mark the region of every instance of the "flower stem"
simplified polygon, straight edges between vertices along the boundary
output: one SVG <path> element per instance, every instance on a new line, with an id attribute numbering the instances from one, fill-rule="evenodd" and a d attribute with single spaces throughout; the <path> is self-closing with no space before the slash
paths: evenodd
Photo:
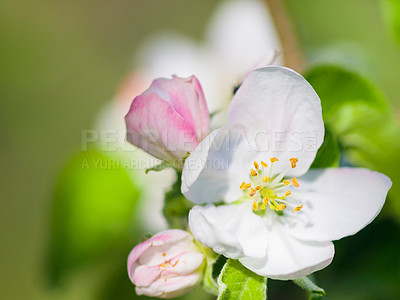
<path id="1" fill-rule="evenodd" d="M 295 70 L 300 73 L 304 71 L 305 63 L 305 59 L 301 50 L 299 44 L 294 28 L 293 24 L 287 12 L 284 4 L 282 0 L 264 0 L 269 8 L 271 14 L 278 32 L 282 46 L 282 51 L 285 65 Z"/>

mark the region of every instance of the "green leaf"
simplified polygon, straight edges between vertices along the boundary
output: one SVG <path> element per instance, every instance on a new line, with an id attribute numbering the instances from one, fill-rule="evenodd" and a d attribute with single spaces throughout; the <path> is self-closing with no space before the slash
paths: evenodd
<path id="1" fill-rule="evenodd" d="M 389 31 L 392 32 L 395 37 L 400 43 L 400 0 L 383 0 L 381 2 L 383 6 L 383 10 L 385 18 L 386 21 L 389 28 Z"/>
<path id="2" fill-rule="evenodd" d="M 214 266 L 217 260 L 217 257 L 216 257 L 212 259 L 207 259 L 207 262 L 206 267 L 204 272 L 203 283 L 203 287 L 204 287 L 206 291 L 217 296 L 218 294 L 218 284 L 213 275 Z"/>
<path id="3" fill-rule="evenodd" d="M 203 282 L 203 286 L 206 291 L 218 297 L 219 292 L 219 288 L 218 284 L 217 279 L 221 271 L 227 260 L 224 256 L 216 254 L 211 248 L 206 247 L 199 243 L 198 242 L 198 247 L 202 250 L 207 262 L 206 267 L 204 273 Z"/>
<path id="4" fill-rule="evenodd" d="M 182 195 L 181 190 L 181 184 L 182 186 L 181 177 L 181 173 L 177 171 L 177 177 L 176 181 L 169 191 L 165 195 L 164 205 L 163 209 L 163 213 L 168 223 L 170 228 L 181 229 L 187 230 L 186 229 L 188 225 L 187 220 L 189 211 L 194 205 Z"/>
<path id="5" fill-rule="evenodd" d="M 305 76 L 306 78 L 316 91 L 321 100 L 323 116 L 325 121 L 335 118 L 337 110 L 344 104 L 351 104 L 362 103 L 374 108 L 378 111 L 383 112 L 388 112 L 388 106 L 385 100 L 372 83 L 358 74 L 344 69 L 340 67 L 327 65 L 329 66 L 319 66 L 309 70 Z"/>
<path id="6" fill-rule="evenodd" d="M 172 168 L 172 167 L 171 163 L 166 161 L 162 161 L 162 162 L 158 164 L 153 167 L 149 168 L 145 170 L 145 174 L 146 174 L 151 171 L 154 171 L 158 172 L 168 168 Z"/>
<path id="7" fill-rule="evenodd" d="M 152 167 L 145 170 L 145 174 L 146 174 L 151 171 L 159 172 L 160 171 L 170 168 L 174 169 L 178 172 L 181 172 L 182 169 L 185 161 L 190 154 L 188 151 L 180 160 L 172 161 L 163 161 L 160 163 Z"/>
<path id="8" fill-rule="evenodd" d="M 318 150 L 317 154 L 311 167 L 312 168 L 319 168 L 338 167 L 339 165 L 340 154 L 339 145 L 336 137 L 328 127 L 325 130 L 324 142 Z"/>
<path id="9" fill-rule="evenodd" d="M 396 220 L 400 214 L 400 185 L 396 183 L 400 182 L 399 172 L 400 162 L 398 155 L 400 152 L 400 130 L 398 124 L 390 115 L 377 113 L 375 110 L 368 106 L 362 104 L 353 107 L 345 106 L 338 112 L 337 122 L 331 127 L 335 127 L 340 137 L 340 142 L 349 161 L 353 164 L 375 170 L 383 173 L 390 177 L 394 184 L 389 192 L 388 203 L 389 212 L 397 214 Z M 353 126 L 346 125 L 349 119 L 352 120 Z"/>
<path id="10" fill-rule="evenodd" d="M 316 295 L 317 296 L 324 296 L 326 295 L 325 291 L 314 283 L 307 277 L 303 277 L 298 279 L 293 280 L 293 282 L 303 289 L 307 291 L 312 294 L 312 296 Z"/>
<path id="11" fill-rule="evenodd" d="M 223 268 L 218 278 L 219 292 L 218 300 L 238 300 L 257 299 L 262 300 L 267 298 L 267 278 L 256 274 L 246 268 L 237 260 L 229 259 Z"/>
<path id="12" fill-rule="evenodd" d="M 219 255 L 214 265 L 213 264 L 212 277 L 216 280 L 217 280 L 220 274 L 228 259 L 224 256 L 223 255 Z"/>
<path id="13" fill-rule="evenodd" d="M 120 245 L 124 244 L 131 239 L 135 218 L 134 211 L 140 195 L 125 170 L 119 167 L 118 160 L 109 158 L 99 152 L 89 151 L 81 153 L 68 162 L 61 174 L 56 185 L 52 212 L 51 239 L 49 258 L 49 277 L 53 284 L 57 284 L 64 277 L 73 270 L 102 258 L 108 253 Z"/>
<path id="14" fill-rule="evenodd" d="M 400 163 L 398 156 L 400 152 L 400 130 L 397 120 L 392 114 L 386 102 L 369 81 L 359 75 L 338 67 L 326 66 L 320 66 L 309 71 L 306 77 L 321 98 L 324 119 L 327 128 L 331 130 L 338 140 L 345 160 L 356 166 L 364 167 L 384 173 L 391 178 L 394 183 L 389 193 L 388 204 L 392 207 L 390 211 L 400 215 L 400 186 L 395 183 L 400 181 L 399 175 Z"/>

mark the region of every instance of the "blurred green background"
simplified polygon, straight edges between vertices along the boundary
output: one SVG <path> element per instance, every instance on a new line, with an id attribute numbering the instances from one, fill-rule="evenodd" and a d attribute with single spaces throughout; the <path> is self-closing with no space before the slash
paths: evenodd
<path id="1" fill-rule="evenodd" d="M 4 1 L 0 1 L 0 55 L 1 67 L 0 94 L 1 154 L 2 168 L 0 184 L 2 193 L 0 215 L 0 299 L 101 299 L 99 293 L 106 299 L 130 299 L 121 295 L 107 298 L 107 292 L 92 293 L 99 286 L 97 267 L 89 267 L 79 273 L 65 286 L 55 289 L 50 287 L 46 274 L 46 266 L 52 223 L 51 218 L 52 202 L 58 177 L 64 165 L 81 148 L 81 129 L 91 129 L 101 106 L 111 99 L 119 83 L 131 69 L 131 61 L 136 48 L 146 36 L 161 29 L 175 30 L 196 38 L 201 37 L 208 19 L 219 2 L 208 0 L 196 1 L 178 0 L 94 1 Z M 398 120 L 400 114 L 400 90 L 398 84 L 400 76 L 400 47 L 394 36 L 380 0 L 285 0 L 284 2 L 291 17 L 303 51 L 309 64 L 334 63 L 360 72 L 373 82 L 389 103 L 391 110 Z M 337 254 L 332 265 L 317 274 L 318 281 L 327 291 L 330 299 L 399 299 L 400 261 L 400 223 L 389 212 L 387 217 L 381 217 L 357 236 L 337 242 Z M 297 290 L 289 283 L 274 283 L 271 288 L 272 299 L 296 299 Z M 121 264 L 125 268 L 125 254 L 122 250 Z M 126 282 L 128 277 L 124 274 L 119 277 Z M 395 185 L 398 178 L 392 178 Z"/>

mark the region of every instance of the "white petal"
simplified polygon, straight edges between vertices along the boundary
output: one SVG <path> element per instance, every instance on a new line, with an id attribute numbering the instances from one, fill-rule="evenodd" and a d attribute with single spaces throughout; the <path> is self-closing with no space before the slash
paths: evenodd
<path id="1" fill-rule="evenodd" d="M 295 195 L 302 202 L 304 206 L 300 212 L 296 213 L 292 212 L 288 212 L 286 220 L 283 222 L 292 235 L 300 239 L 316 241 L 325 241 L 336 240 L 349 235 L 353 235 L 370 223 L 379 213 L 385 201 L 386 195 L 392 184 L 389 178 L 382 174 L 365 169 L 353 168 L 323 169 L 321 170 L 311 170 L 305 175 L 298 179 L 300 186 L 299 191 Z"/>
<path id="2" fill-rule="evenodd" d="M 180 255 L 179 255 L 174 258 L 170 262 L 173 267 L 167 268 L 165 271 L 166 275 L 171 274 L 180 274 L 178 275 L 188 274 L 193 272 L 199 269 L 202 265 L 204 261 L 204 256 L 201 252 L 191 251 L 189 252 L 184 252 Z"/>
<path id="3" fill-rule="evenodd" d="M 230 258 L 237 258 L 245 256 L 262 257 L 265 255 L 267 246 L 267 231 L 262 221 L 261 217 L 253 213 L 250 201 L 245 203 L 236 205 L 222 205 L 217 207 L 213 205 L 208 205 L 204 207 L 196 206 L 189 212 L 189 223 L 190 229 L 195 239 L 210 247 L 216 252 Z"/>
<path id="4" fill-rule="evenodd" d="M 250 149 L 247 138 L 247 128 L 239 124 L 225 126 L 213 132 L 201 142 L 186 160 L 183 170 L 182 177 L 182 192 L 188 199 L 197 204 L 212 203 L 223 201 L 228 202 L 234 202 L 244 195 L 240 187 L 241 182 L 249 179 L 251 165 L 251 161 L 254 156 Z"/>
<path id="5" fill-rule="evenodd" d="M 241 77 L 258 61 L 269 51 L 274 50 L 280 50 L 281 48 L 277 33 L 272 19 L 267 7 L 262 1 L 254 0 L 237 0 L 235 1 L 226 1 L 221 4 L 211 20 L 207 36 L 210 42 L 210 45 L 229 71 L 235 74 L 237 78 Z"/>
<path id="6" fill-rule="evenodd" d="M 229 124 L 240 123 L 246 124 L 257 137 L 258 150 L 266 151 L 266 155 L 275 156 L 285 163 L 278 164 L 276 170 L 281 171 L 288 167 L 289 159 L 293 157 L 299 159 L 297 167 L 289 171 L 288 175 L 298 176 L 305 173 L 313 161 L 317 151 L 323 141 L 324 131 L 320 99 L 308 82 L 300 75 L 292 70 L 276 66 L 270 66 L 253 71 L 249 74 L 235 95 L 229 108 Z"/>
<path id="7" fill-rule="evenodd" d="M 285 232 L 284 228 L 277 224 L 269 231 L 268 248 L 267 255 L 262 258 L 255 258 L 251 257 L 241 258 L 240 261 L 243 265 L 257 274 L 273 279 L 286 280 L 299 278 L 310 274 L 324 268 L 331 263 L 334 255 L 334 247 L 332 242 L 316 243 L 318 242 L 306 242 L 297 240 Z"/>

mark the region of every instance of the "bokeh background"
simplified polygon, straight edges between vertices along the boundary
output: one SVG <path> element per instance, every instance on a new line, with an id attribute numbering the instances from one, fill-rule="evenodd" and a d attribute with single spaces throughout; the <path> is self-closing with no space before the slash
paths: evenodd
<path id="1" fill-rule="evenodd" d="M 134 291 L 125 272 L 126 255 L 142 234 L 140 225 L 131 220 L 131 214 L 108 207 L 105 196 L 114 197 L 111 189 L 95 193 L 96 188 L 108 183 L 116 190 L 125 189 L 118 200 L 122 208 L 134 209 L 137 205 L 125 199 L 138 199 L 142 185 L 133 183 L 122 170 L 113 170 L 104 178 L 94 173 L 87 179 L 79 177 L 86 175 L 67 171 L 81 162 L 82 130 L 94 128 L 99 113 L 115 95 L 121 82 L 134 66 L 133 57 L 141 43 L 150 35 L 161 30 L 172 30 L 201 41 L 208 20 L 221 1 L 154 0 L 82 1 L 15 1 L 1 0 L 0 5 L 0 64 L 1 68 L 0 93 L 1 156 L 0 263 L 0 299 L 135 299 Z M 396 1 L 362 0 L 282 0 L 282 4 L 293 27 L 293 32 L 307 67 L 317 64 L 333 64 L 359 73 L 374 86 L 387 104 L 393 119 L 391 124 L 398 127 L 400 112 L 400 43 L 396 36 Z M 317 281 L 328 293 L 327 299 L 400 299 L 400 208 L 395 196 L 391 195 L 383 212 L 376 221 L 356 236 L 336 242 L 336 255 L 332 265 L 316 274 Z M 87 205 L 106 208 L 123 220 L 113 228 L 97 234 L 104 237 L 106 246 L 102 247 L 92 232 L 71 223 L 60 229 L 64 216 L 59 215 L 70 208 L 58 207 L 55 201 L 68 203 L 70 194 L 75 199 L 93 197 Z M 269 285 L 271 299 L 299 299 L 306 296 L 291 283 L 274 282 Z M 395 129 L 379 138 L 394 146 L 393 150 L 382 147 L 382 153 L 375 152 L 369 159 L 396 153 L 400 137 Z M 396 186 L 398 186 L 398 158 L 383 163 Z M 77 238 L 67 248 L 53 235 L 66 231 Z M 72 190 L 60 184 L 60 180 L 69 184 L 84 185 L 76 196 Z M 100 222 L 109 218 L 94 210 L 95 221 L 88 215 L 89 222 Z M 94 259 L 85 259 L 93 248 L 102 248 Z M 86 255 L 75 257 L 73 253 L 78 248 Z M 133 229 L 122 234 L 117 232 L 129 226 Z M 197 299 L 207 299 L 202 293 L 198 292 Z M 58 261 L 64 257 L 71 265 Z M 383 124 L 377 122 L 371 126 L 378 128 Z M 382 171 L 380 167 L 372 164 L 372 168 Z M 81 246 L 86 239 L 89 246 Z M 98 152 L 89 154 L 102 157 Z M 375 134 L 368 138 L 374 142 Z"/>

